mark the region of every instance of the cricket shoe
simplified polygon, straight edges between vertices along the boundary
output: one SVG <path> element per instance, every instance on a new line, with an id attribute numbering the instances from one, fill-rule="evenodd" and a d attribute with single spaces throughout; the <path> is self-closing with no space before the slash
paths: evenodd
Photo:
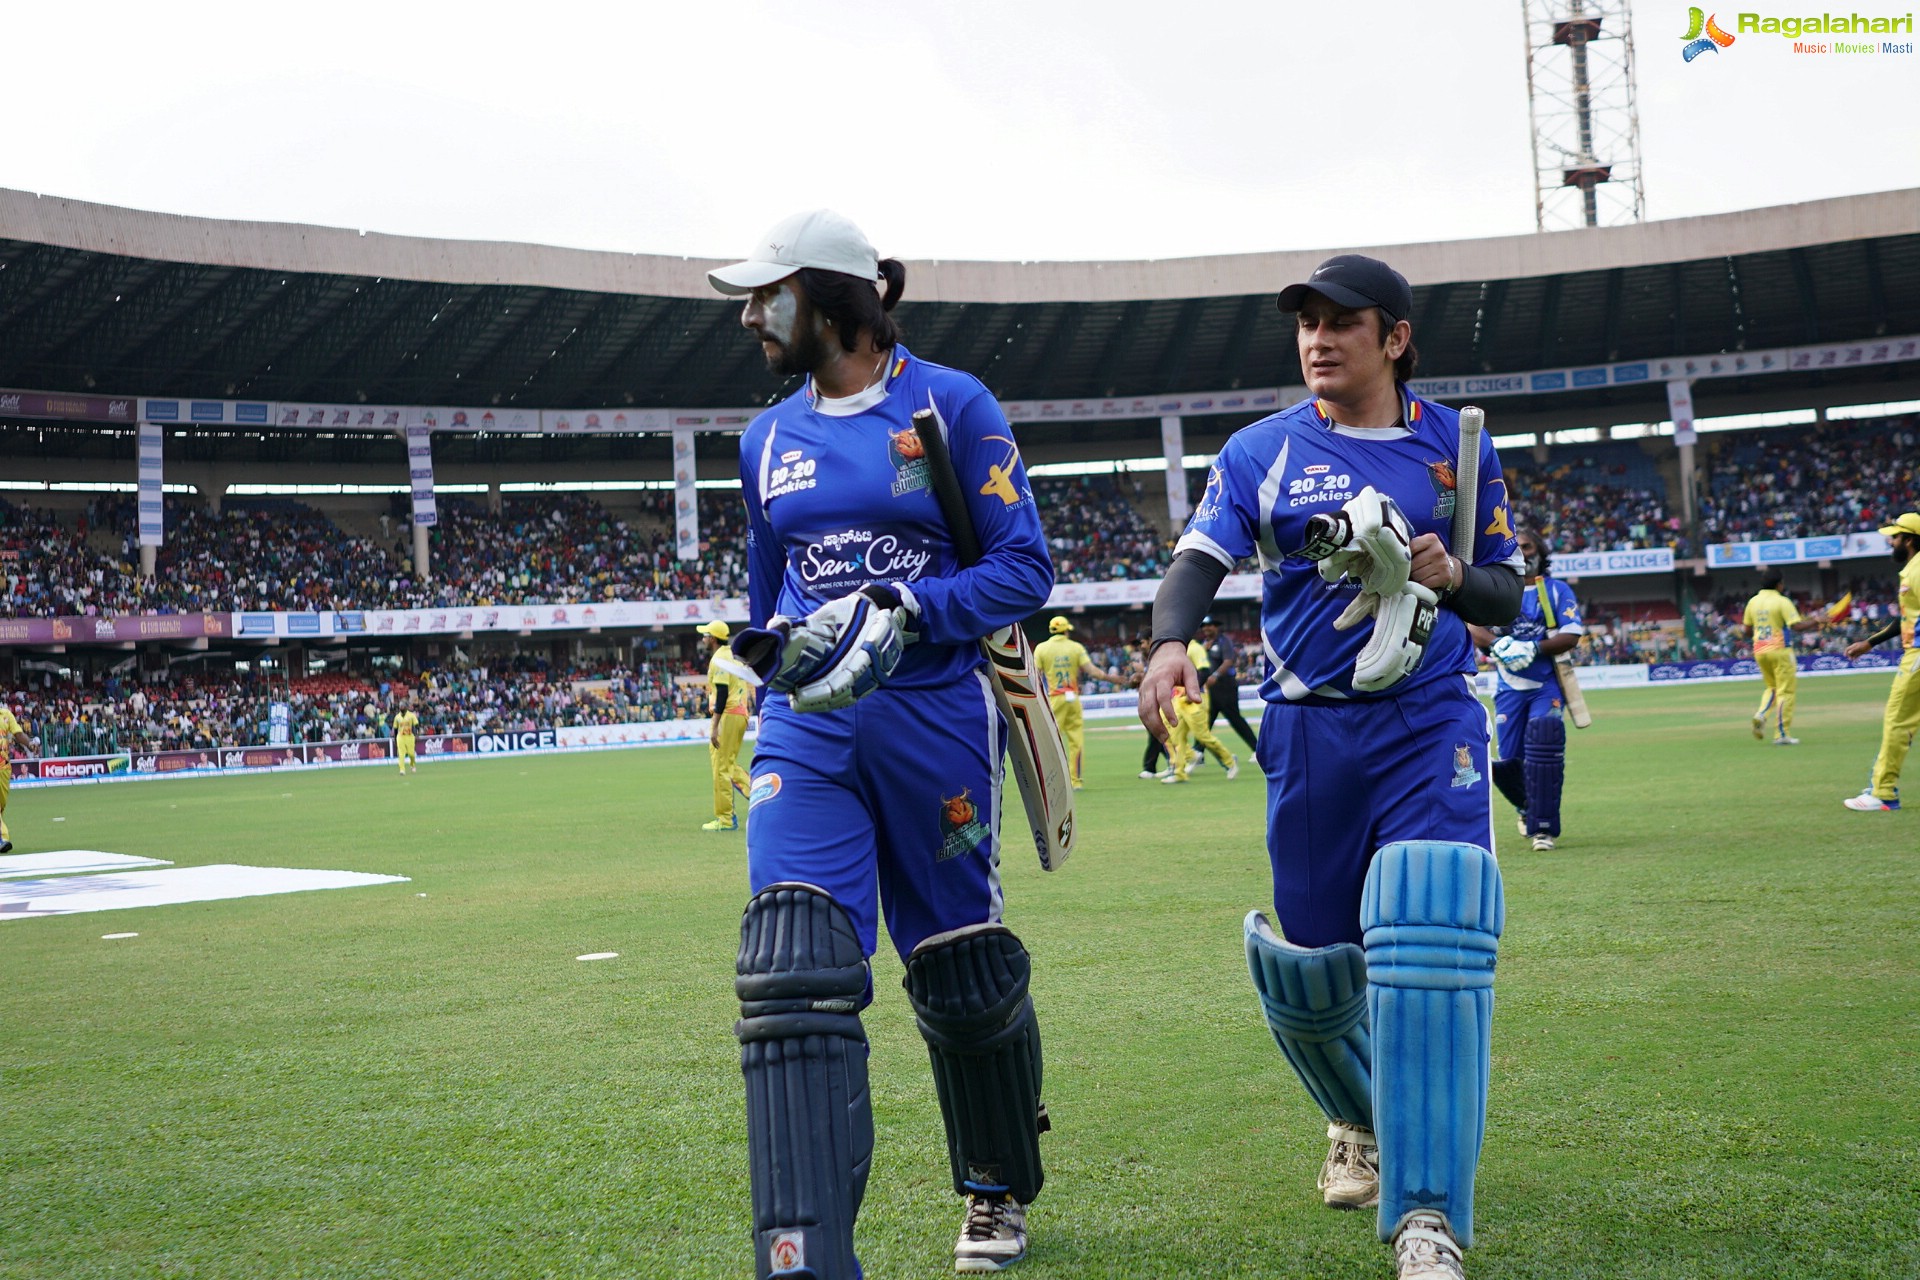
<path id="1" fill-rule="evenodd" d="M 739 826 L 738 815 L 731 815 L 724 819 L 717 817 L 703 824 L 701 830 L 709 832 L 720 832 L 737 830 Z"/>
<path id="2" fill-rule="evenodd" d="M 1555 847 L 1555 838 L 1543 833 L 1534 835 L 1531 840 L 1531 847 L 1533 851 L 1540 852 L 1552 851 Z"/>
<path id="3" fill-rule="evenodd" d="M 1237 760 L 1227 766 L 1225 776 L 1227 780 L 1234 780 L 1239 774 L 1239 768 Z"/>
<path id="4" fill-rule="evenodd" d="M 959 1273 L 980 1273 L 995 1272 L 1012 1266 L 1023 1258 L 1027 1252 L 1026 1207 L 1009 1197 L 973 1194 L 967 1197 L 967 1211 L 955 1248 L 955 1271 Z"/>
<path id="5" fill-rule="evenodd" d="M 1882 812 L 1898 811 L 1900 807 L 1899 799 L 1887 800 L 1880 799 L 1869 790 L 1843 800 L 1843 804 L 1850 810 L 1869 812 L 1877 811 Z"/>
<path id="6" fill-rule="evenodd" d="M 0 840 L 0 854 L 5 854 L 11 852 L 14 847 L 13 843 L 9 840 Z"/>
<path id="7" fill-rule="evenodd" d="M 1524 838 L 1529 834 L 1527 825 L 1524 817 L 1520 817 L 1517 823 L 1518 834 Z"/>
<path id="8" fill-rule="evenodd" d="M 1780 746 L 1792 746 L 1801 744 L 1798 738 L 1788 736 L 1783 734 L 1777 737 L 1773 741 L 1773 745 Z"/>
<path id="9" fill-rule="evenodd" d="M 1161 777 L 1160 780 L 1163 784 L 1171 785 L 1188 783 L 1189 779 L 1187 775 L 1179 773 L 1171 773 Z"/>
<path id="10" fill-rule="evenodd" d="M 1162 772 L 1147 769 L 1143 769 L 1138 775 L 1139 779 L 1151 781 L 1157 780 L 1165 776 Z"/>
<path id="11" fill-rule="evenodd" d="M 1444 1215 L 1433 1211 L 1419 1210 L 1407 1214 L 1396 1231 L 1393 1240 L 1398 1280 L 1465 1280 L 1461 1251 Z"/>
<path id="12" fill-rule="evenodd" d="M 1765 721 L 1764 714 L 1756 714 L 1751 717 L 1751 725 L 1753 737 L 1757 740 L 1764 740 L 1764 731 Z"/>
<path id="13" fill-rule="evenodd" d="M 1379 1152 L 1374 1132 L 1364 1127 L 1344 1124 L 1338 1121 L 1329 1123 L 1327 1132 L 1332 1145 L 1317 1179 L 1326 1206 L 1338 1209 L 1362 1209 L 1377 1207 L 1379 1200 Z"/>

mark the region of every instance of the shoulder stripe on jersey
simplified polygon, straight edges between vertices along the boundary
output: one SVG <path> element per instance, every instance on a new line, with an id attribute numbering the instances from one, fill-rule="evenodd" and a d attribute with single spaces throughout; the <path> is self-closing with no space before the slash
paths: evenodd
<path id="1" fill-rule="evenodd" d="M 1222 562 L 1231 571 L 1235 563 L 1235 558 L 1216 542 L 1204 534 L 1189 529 L 1177 540 L 1174 552 L 1175 556 L 1188 549 L 1196 549 Z"/>
<path id="2" fill-rule="evenodd" d="M 757 487 L 763 512 L 768 502 L 768 476 L 770 472 L 770 464 L 777 427 L 777 422 L 770 422 L 758 465 Z"/>
<path id="3" fill-rule="evenodd" d="M 1291 437 L 1287 437 L 1274 463 L 1261 483 L 1257 496 L 1259 514 L 1258 545 L 1260 563 L 1263 571 L 1276 570 L 1285 556 L 1278 547 L 1272 524 L 1272 513 L 1284 483 L 1284 475 L 1290 451 Z"/>

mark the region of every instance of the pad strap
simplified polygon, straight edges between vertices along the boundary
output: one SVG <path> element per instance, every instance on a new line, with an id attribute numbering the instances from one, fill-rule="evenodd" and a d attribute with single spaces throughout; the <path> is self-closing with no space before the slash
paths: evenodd
<path id="1" fill-rule="evenodd" d="M 947 1132 L 954 1188 L 958 1194 L 1006 1194 L 1025 1205 L 1036 1197 L 1044 1181 L 1037 1136 L 1050 1126 L 1041 1100 L 1042 1060 L 1038 1030 L 1028 989 L 1032 962 L 1020 940 L 1004 925 L 987 922 L 927 938 L 907 958 L 904 982 L 921 1032 L 928 1045 L 935 1086 Z"/>

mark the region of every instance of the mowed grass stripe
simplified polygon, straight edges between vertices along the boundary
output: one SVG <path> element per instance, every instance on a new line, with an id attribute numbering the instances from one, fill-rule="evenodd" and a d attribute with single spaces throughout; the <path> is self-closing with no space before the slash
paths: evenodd
<path id="1" fill-rule="evenodd" d="M 406 874 L 412 883 L 0 924 L 10 983 L 0 998 L 0 1092 L 6 1107 L 0 1277 L 735 1277 L 748 1273 L 747 1194 L 731 978 L 745 878 L 742 836 L 700 833 L 710 796 L 704 751 L 693 748 L 433 764 L 407 779 L 385 768 L 14 792 L 9 817 L 21 849 L 96 848 L 198 864 L 226 861 Z M 1920 1058 L 1914 816 L 1847 813 L 1877 747 L 1885 679 L 1803 680 L 1795 749 L 1751 740 L 1755 683 L 1597 693 L 1595 728 L 1571 735 L 1565 838 L 1552 855 L 1516 851 L 1504 803 L 1498 821 L 1510 907 L 1497 996 L 1494 1093 L 1469 1275 L 1487 1277 L 1910 1276 Z M 1322 1211 L 1312 1188 L 1323 1124 L 1271 1044 L 1244 970 L 1239 919 L 1269 895 L 1260 780 L 1204 771 L 1186 788 L 1138 781 L 1140 735 L 1091 732 L 1080 852 L 1059 874 L 1039 872 L 1010 794 L 1005 819 L 1009 920 L 1033 949 L 1052 1112 L 1048 1187 L 1035 1211 L 1026 1277 L 1389 1275 L 1370 1215 Z M 859 1239 L 870 1276 L 943 1277 L 958 1219 L 924 1053 L 884 946 L 869 1026 L 879 1144 Z"/>

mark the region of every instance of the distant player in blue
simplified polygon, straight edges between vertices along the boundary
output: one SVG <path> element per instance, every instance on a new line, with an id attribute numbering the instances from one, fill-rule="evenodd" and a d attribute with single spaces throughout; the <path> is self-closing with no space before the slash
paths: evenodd
<path id="1" fill-rule="evenodd" d="M 1297 348 L 1312 398 L 1235 432 L 1220 453 L 1155 602 L 1148 672 L 1141 686 L 1140 717 L 1160 736 L 1177 687 L 1197 697 L 1198 679 L 1185 648 L 1224 577 L 1239 558 L 1257 556 L 1262 578 L 1261 624 L 1267 668 L 1257 756 L 1268 778 L 1268 845 L 1280 934 L 1256 910 L 1243 931 L 1251 971 L 1277 1043 L 1328 1118 L 1332 1145 L 1319 1181 L 1327 1205 L 1379 1209 L 1378 1226 L 1404 1278 L 1460 1277 L 1461 1247 L 1471 1243 L 1473 1181 L 1485 1119 L 1494 952 L 1504 918 L 1499 873 L 1492 855 L 1486 716 L 1467 679 L 1475 664 L 1467 624 L 1504 625 L 1519 608 L 1520 564 L 1497 455 L 1481 439 L 1477 493 L 1456 493 L 1457 413 L 1407 391 L 1415 366 L 1408 282 L 1381 261 L 1342 254 L 1280 294 L 1280 309 L 1297 317 Z M 1456 501 L 1474 503 L 1472 547 L 1447 545 Z"/>
<path id="2" fill-rule="evenodd" d="M 1498 757 L 1492 765 L 1493 784 L 1520 811 L 1520 831 L 1537 851 L 1551 851 L 1561 833 L 1560 805 L 1565 773 L 1566 732 L 1562 715 L 1562 692 L 1552 659 L 1575 648 L 1584 634 L 1584 624 L 1574 592 L 1566 583 L 1549 575 L 1549 554 L 1536 534 L 1526 529 L 1517 534 L 1527 579 L 1519 616 L 1498 636 L 1485 628 L 1473 628 L 1477 645 L 1488 650 L 1500 667 L 1494 705 Z"/>
<path id="3" fill-rule="evenodd" d="M 1000 819 L 1005 728 L 977 640 L 1042 608 L 1054 577 L 1020 454 L 999 405 L 975 377 L 913 357 L 889 314 L 904 289 L 904 267 L 879 258 L 858 227 L 833 212 L 813 211 L 780 222 L 747 260 L 709 273 L 716 289 L 746 299 L 742 317 L 775 374 L 806 376 L 800 390 L 757 416 L 741 438 L 741 479 L 748 517 L 751 627 L 733 640 L 734 651 L 765 681 L 746 836 L 751 897 L 744 914 L 737 980 L 758 1277 L 857 1277 L 853 1232 L 874 1145 L 863 1026 L 880 911 L 906 967 L 905 985 L 930 1053 L 956 1190 L 968 1203 L 954 1258 L 958 1272 L 998 1271 L 1025 1256 L 1026 1210 L 1043 1183 L 1037 1135 L 1047 1127 L 1027 950 L 1001 920 Z M 934 494 L 913 413 L 930 408 L 945 435 L 984 557 L 963 570 Z"/>

